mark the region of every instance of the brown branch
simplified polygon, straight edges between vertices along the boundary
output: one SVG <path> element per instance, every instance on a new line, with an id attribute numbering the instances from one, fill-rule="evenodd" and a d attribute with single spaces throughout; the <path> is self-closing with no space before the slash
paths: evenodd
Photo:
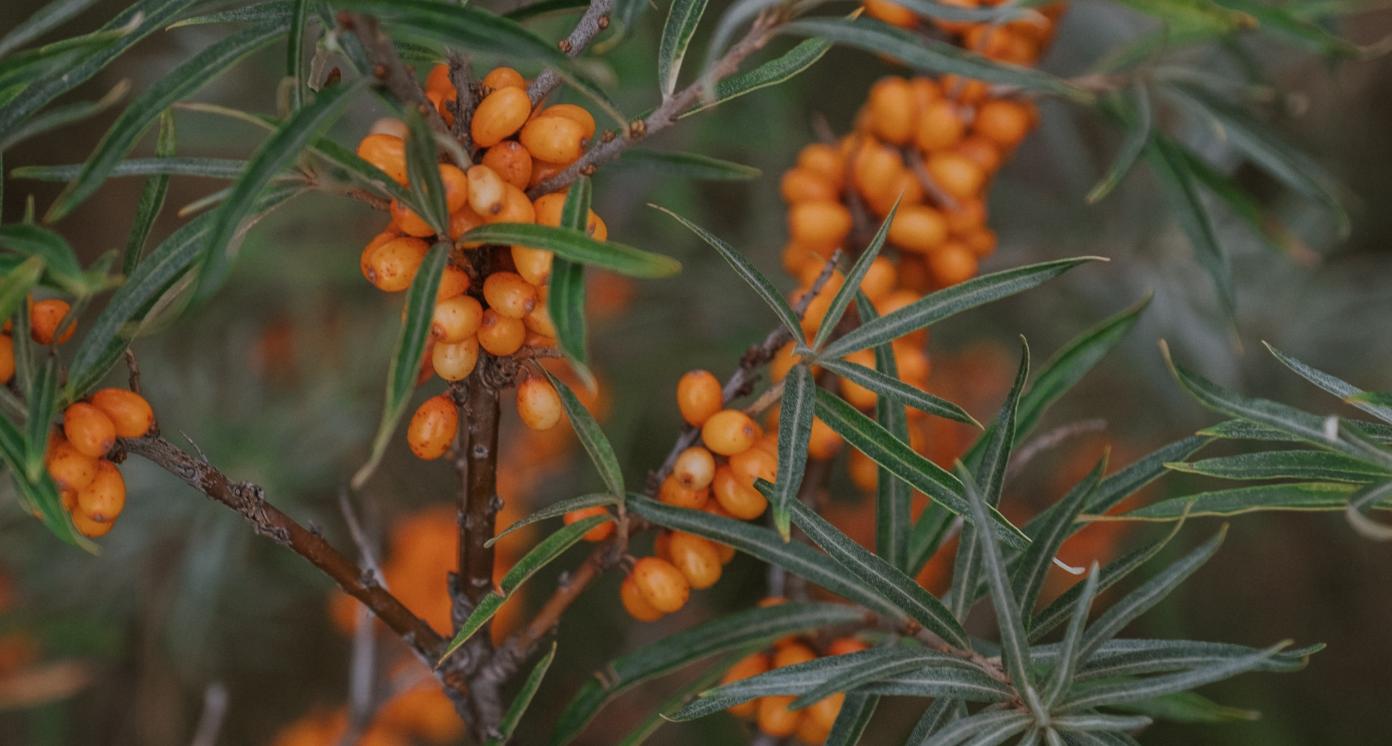
<path id="1" fill-rule="evenodd" d="M 472 146 L 470 124 L 477 102 L 474 88 L 472 68 L 469 58 L 451 49 L 447 55 L 451 83 L 456 91 L 456 99 L 449 105 L 454 116 L 453 129 L 454 136 L 466 152 L 471 152 Z"/>
<path id="2" fill-rule="evenodd" d="M 567 168 L 529 190 L 527 196 L 534 198 L 562 189 L 583 175 L 590 175 L 601 165 L 614 159 L 629 147 L 668 128 L 686 111 L 698 102 L 706 91 L 720 81 L 737 71 L 742 62 L 765 45 L 785 19 L 783 9 L 774 9 L 761 15 L 755 20 L 748 33 L 735 44 L 700 78 L 664 101 L 645 118 L 631 123 L 623 137 L 603 138 Z"/>
<path id="3" fill-rule="evenodd" d="M 372 66 L 372 75 L 381 82 L 395 99 L 403 105 L 416 109 L 426 120 L 435 132 L 448 136 L 452 134 L 439 113 L 429 100 L 419 82 L 408 66 L 402 61 L 393 42 L 381 29 L 376 19 L 367 14 L 344 11 L 338 14 L 338 22 L 341 28 L 351 32 L 360 40 Z"/>
<path id="4" fill-rule="evenodd" d="M 592 0 L 584 13 L 568 36 L 558 44 L 562 52 L 573 58 L 579 56 L 599 33 L 608 28 L 614 0 Z M 527 92 L 533 106 L 539 105 L 561 82 L 560 76 L 550 67 L 540 73 L 529 86 Z"/>

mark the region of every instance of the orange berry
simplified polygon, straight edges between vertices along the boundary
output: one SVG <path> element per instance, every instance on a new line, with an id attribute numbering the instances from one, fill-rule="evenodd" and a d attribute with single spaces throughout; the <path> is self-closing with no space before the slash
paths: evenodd
<path id="1" fill-rule="evenodd" d="M 907 80 L 899 77 L 891 76 L 879 79 L 870 89 L 867 106 L 871 116 L 871 127 L 874 134 L 882 140 L 899 145 L 907 143 L 914 134 L 915 108 L 914 94 Z"/>
<path id="2" fill-rule="evenodd" d="M 116 432 L 114 423 L 103 411 L 88 403 L 79 402 L 70 406 L 65 410 L 63 418 L 63 432 L 69 443 L 78 451 L 93 458 L 102 458 L 115 444 Z"/>
<path id="3" fill-rule="evenodd" d="M 794 696 L 765 696 L 758 701 L 757 716 L 757 725 L 759 730 L 767 735 L 781 738 L 793 735 L 798 729 L 799 724 L 803 716 L 801 711 L 790 710 L 789 706 L 794 699 Z"/>
<path id="4" fill-rule="evenodd" d="M 531 113 L 531 103 L 524 88 L 508 86 L 497 88 L 485 96 L 475 109 L 471 122 L 471 132 L 475 145 L 486 148 L 495 145 L 518 131 L 527 121 Z"/>
<path id="5" fill-rule="evenodd" d="M 985 257 L 994 252 L 997 244 L 997 234 L 989 228 L 982 226 L 962 236 L 962 240 L 977 257 Z"/>
<path id="6" fill-rule="evenodd" d="M 718 581 L 722 573 L 722 566 L 719 553 L 713 543 L 700 536 L 683 532 L 673 532 L 669 542 L 669 551 L 672 565 L 676 567 L 686 579 L 692 588 L 701 589 L 709 588 Z"/>
<path id="7" fill-rule="evenodd" d="M 669 474 L 660 485 L 658 495 L 660 501 L 666 504 L 686 509 L 696 510 L 701 509 L 707 504 L 710 492 L 709 488 L 691 488 L 684 486 L 674 474 Z"/>
<path id="8" fill-rule="evenodd" d="M 824 176 L 803 168 L 793 168 L 784 173 L 780 182 L 780 192 L 784 200 L 789 204 L 812 201 L 835 201 L 838 197 L 835 185 Z"/>
<path id="9" fill-rule="evenodd" d="M 682 451 L 673 464 L 672 475 L 680 485 L 688 489 L 700 490 L 708 487 L 713 479 L 716 467 L 714 458 L 709 450 L 700 446 L 691 446 Z"/>
<path id="10" fill-rule="evenodd" d="M 445 266 L 437 291 L 436 298 L 437 302 L 447 300 L 460 295 L 467 291 L 471 283 L 469 275 L 464 270 L 452 265 Z"/>
<path id="11" fill-rule="evenodd" d="M 944 99 L 939 99 L 928 104 L 919 117 L 914 135 L 915 144 L 923 151 L 934 151 L 949 147 L 957 143 L 964 134 L 965 126 L 954 102 Z"/>
<path id="12" fill-rule="evenodd" d="M 104 522 L 93 519 L 79 511 L 71 514 L 71 519 L 75 530 L 84 537 L 91 538 L 99 538 L 107 534 L 114 526 L 114 522 Z"/>
<path id="13" fill-rule="evenodd" d="M 464 207 L 468 200 L 468 179 L 465 171 L 451 164 L 441 164 L 438 168 L 440 180 L 445 192 L 445 199 L 447 210 L 452 213 Z"/>
<path id="14" fill-rule="evenodd" d="M 890 25 L 905 28 L 914 28 L 918 23 L 918 18 L 912 11 L 905 7 L 887 0 L 866 0 L 863 4 L 867 15 Z"/>
<path id="15" fill-rule="evenodd" d="M 957 242 L 952 242 L 929 254 L 927 261 L 935 281 L 941 286 L 949 286 L 957 284 L 975 276 L 978 267 L 977 258 L 969 248 Z"/>
<path id="16" fill-rule="evenodd" d="M 491 308 L 486 310 L 477 336 L 478 344 L 490 354 L 501 357 L 511 355 L 521 349 L 526 337 L 526 325 L 519 319 L 503 316 Z"/>
<path id="17" fill-rule="evenodd" d="M 433 66 L 426 78 L 425 87 L 428 92 L 440 94 L 443 98 L 452 99 L 457 96 L 457 91 L 450 78 L 449 65 L 441 63 Z"/>
<path id="18" fill-rule="evenodd" d="M 451 239 L 457 241 L 470 230 L 484 224 L 483 218 L 468 205 L 450 214 L 449 234 Z M 475 242 L 467 242 L 460 245 L 463 249 L 478 249 L 482 244 Z"/>
<path id="19" fill-rule="evenodd" d="M 897 279 L 897 270 L 893 261 L 887 257 L 881 256 L 873 260 L 862 279 L 860 289 L 872 303 L 885 296 L 894 289 Z"/>
<path id="20" fill-rule="evenodd" d="M 60 489 L 80 490 L 91 483 L 97 472 L 97 459 L 82 453 L 75 448 L 63 436 L 55 436 L 50 442 L 45 461 L 48 472 Z"/>
<path id="21" fill-rule="evenodd" d="M 745 483 L 727 466 L 722 466 L 717 469 L 712 482 L 711 490 L 720 506 L 733 517 L 743 520 L 751 520 L 763 514 L 767 507 L 767 500 L 757 489 Z"/>
<path id="22" fill-rule="evenodd" d="M 539 116 L 554 116 L 569 119 L 581 125 L 583 136 L 586 140 L 594 138 L 597 127 L 594 117 L 583 107 L 573 104 L 557 104 L 547 108 L 541 112 Z"/>
<path id="23" fill-rule="evenodd" d="M 123 509 L 126 496 L 126 486 L 120 471 L 112 462 L 103 459 L 96 461 L 96 470 L 93 479 L 85 486 L 77 490 L 76 497 L 78 509 L 85 516 L 95 521 L 110 523 L 115 521 Z"/>
<path id="24" fill-rule="evenodd" d="M 535 219 L 534 209 L 531 201 L 521 189 L 505 183 L 504 188 L 504 196 L 501 210 L 494 214 L 484 216 L 485 222 L 494 223 L 533 223 Z"/>
<path id="25" fill-rule="evenodd" d="M 654 608 L 665 613 L 672 613 L 683 607 L 689 598 L 690 584 L 682 573 L 669 562 L 655 557 L 646 557 L 636 561 L 631 574 L 642 597 Z"/>
<path id="26" fill-rule="evenodd" d="M 693 370 L 684 374 L 678 381 L 676 396 L 679 409 L 684 420 L 691 425 L 700 426 L 720 410 L 723 404 L 722 388 L 717 378 L 707 370 Z"/>
<path id="27" fill-rule="evenodd" d="M 531 377 L 520 383 L 516 391 L 516 404 L 519 416 L 528 428 L 539 431 L 551 429 L 559 422 L 563 413 L 562 402 L 554 386 L 547 380 L 541 377 Z"/>
<path id="28" fill-rule="evenodd" d="M 929 252 L 938 246 L 946 239 L 948 234 L 947 221 L 937 209 L 924 205 L 903 205 L 899 210 L 890 226 L 888 237 L 889 242 L 902 249 L 920 254 Z"/>
<path id="29" fill-rule="evenodd" d="M 720 682 L 723 685 L 750 678 L 765 673 L 769 668 L 769 660 L 767 654 L 756 652 L 740 660 L 725 673 Z M 756 712 L 759 700 L 755 699 L 727 708 L 729 712 L 739 717 L 752 717 Z"/>
<path id="30" fill-rule="evenodd" d="M 436 304 L 432 317 L 431 336 L 437 340 L 447 343 L 457 343 L 476 334 L 482 319 L 483 310 L 481 304 L 475 299 L 467 295 L 458 295 Z"/>
<path id="31" fill-rule="evenodd" d="M 603 507 L 597 505 L 566 512 L 563 517 L 564 524 L 569 525 L 594 516 L 608 515 L 608 511 Z M 582 537 L 585 542 L 602 542 L 614 533 L 614 525 L 612 521 L 607 521 L 599 524 L 585 532 Z"/>
<path id="32" fill-rule="evenodd" d="M 845 694 L 838 692 L 815 702 L 807 708 L 807 719 L 817 725 L 819 731 L 830 731 L 843 706 Z"/>
<path id="33" fill-rule="evenodd" d="M 481 163 L 496 172 L 504 181 L 522 189 L 527 187 L 531 176 L 533 161 L 531 155 L 522 144 L 514 140 L 505 140 L 489 148 L 482 158 Z"/>
<path id="34" fill-rule="evenodd" d="M 553 253 L 547 250 L 531 248 L 514 244 L 511 248 L 511 254 L 517 273 L 530 284 L 537 286 L 542 286 L 546 284 L 550 276 L 554 259 Z"/>
<path id="35" fill-rule="evenodd" d="M 484 77 L 481 82 L 484 89 L 490 92 L 509 87 L 526 88 L 527 83 L 524 77 L 516 70 L 510 67 L 500 66 L 489 71 Z"/>
<path id="36" fill-rule="evenodd" d="M 540 302 L 523 320 L 528 330 L 545 337 L 555 338 L 557 333 L 555 326 L 545 303 Z M 548 343 L 544 345 L 531 343 L 530 340 L 527 344 L 533 346 L 552 346 Z"/>
<path id="37" fill-rule="evenodd" d="M 814 660 L 817 656 L 814 650 L 803 643 L 794 641 L 780 646 L 775 653 L 772 663 L 772 668 L 780 668 L 800 664 Z"/>
<path id="38" fill-rule="evenodd" d="M 528 121 L 522 129 L 518 139 L 535 158 L 554 163 L 569 163 L 577 159 L 581 155 L 585 138 L 585 128 L 580 122 L 561 116 L 552 116 L 542 115 Z"/>
<path id="39" fill-rule="evenodd" d="M 655 621 L 663 616 L 664 612 L 654 607 L 642 594 L 633 575 L 626 576 L 620 586 L 620 599 L 625 609 L 634 619 L 644 622 Z"/>
<path id="40" fill-rule="evenodd" d="M 898 195 L 902 176 L 906 170 L 902 157 L 896 149 L 867 140 L 853 157 L 854 181 L 856 186 L 869 201 L 883 205 L 885 209 Z"/>
<path id="41" fill-rule="evenodd" d="M 385 292 L 399 292 L 408 289 L 412 283 L 419 268 L 429 250 L 429 244 L 418 238 L 400 237 L 388 241 L 365 251 L 361 263 L 364 276 L 372 285 Z"/>
<path id="42" fill-rule="evenodd" d="M 853 222 L 850 213 L 844 205 L 835 201 L 810 201 L 793 204 L 789 209 L 788 220 L 789 232 L 794 242 L 815 250 L 830 250 L 840 247 L 851 230 Z"/>
<path id="43" fill-rule="evenodd" d="M 506 198 L 506 182 L 491 168 L 485 165 L 476 165 L 469 168 L 466 174 L 468 185 L 468 206 L 484 220 L 503 211 Z"/>
<path id="44" fill-rule="evenodd" d="M 821 143 L 813 143 L 803 147 L 798 156 L 797 166 L 821 175 L 839 189 L 844 180 L 844 158 L 835 146 Z"/>
<path id="45" fill-rule="evenodd" d="M 839 449 L 842 441 L 840 436 L 820 419 L 816 418 L 813 422 L 808 445 L 808 453 L 811 458 L 823 460 L 833 457 Z"/>
<path id="46" fill-rule="evenodd" d="M 797 729 L 795 733 L 795 741 L 810 744 L 823 744 L 830 735 L 830 729 L 823 729 L 815 719 L 808 713 L 804 712 L 803 717 L 799 720 Z"/>
<path id="47" fill-rule="evenodd" d="M 772 453 L 760 448 L 752 447 L 729 457 L 728 462 L 729 468 L 746 483 L 752 485 L 760 478 L 772 484 L 776 480 L 777 462 L 776 451 Z"/>
<path id="48" fill-rule="evenodd" d="M 868 649 L 869 645 L 858 639 L 851 637 L 843 637 L 832 641 L 827 648 L 827 655 L 842 655 L 862 651 Z"/>
<path id="49" fill-rule="evenodd" d="M 961 200 L 958 200 L 955 206 L 943 210 L 943 215 L 947 222 L 947 226 L 950 232 L 955 235 L 963 235 L 984 225 L 987 217 L 985 202 L 980 197 Z"/>
<path id="50" fill-rule="evenodd" d="M 433 345 L 431 352 L 431 366 L 439 377 L 447 381 L 458 381 L 467 378 L 477 364 L 480 343 L 477 337 L 468 337 L 456 343 L 439 342 Z"/>
<path id="51" fill-rule="evenodd" d="M 392 199 L 389 204 L 389 211 L 392 217 L 393 223 L 400 232 L 406 235 L 414 237 L 427 237 L 435 234 L 435 229 L 421 216 L 395 199 Z"/>
<path id="52" fill-rule="evenodd" d="M 537 288 L 514 272 L 494 272 L 487 277 L 483 286 L 483 295 L 490 308 L 502 315 L 510 318 L 522 319 L 537 306 Z"/>
<path id="53" fill-rule="evenodd" d="M 956 199 L 966 199 L 979 195 L 985 183 L 986 173 L 979 164 L 963 155 L 950 152 L 939 152 L 930 156 L 926 164 L 927 169 L 934 182 L 945 192 Z"/>
<path id="54" fill-rule="evenodd" d="M 998 170 L 1003 161 L 1003 158 L 1000 147 L 991 140 L 979 134 L 974 134 L 964 138 L 952 148 L 952 151 L 975 163 L 988 174 Z"/>
<path id="55" fill-rule="evenodd" d="M 54 344 L 58 329 L 71 309 L 70 304 L 60 299 L 46 299 L 31 303 L 30 307 L 31 337 L 35 342 L 45 345 Z M 68 325 L 56 343 L 61 344 L 69 340 L 75 331 L 76 323 Z"/>
<path id="56" fill-rule="evenodd" d="M 13 378 L 16 368 L 14 353 L 13 339 L 9 334 L 4 334 L 0 336 L 0 385 L 7 384 Z"/>
<path id="57" fill-rule="evenodd" d="M 408 174 L 406 161 L 404 140 L 400 137 L 389 134 L 371 134 L 361 140 L 357 149 L 357 155 L 383 172 L 389 177 L 403 185 L 408 184 Z"/>
<path id="58" fill-rule="evenodd" d="M 131 438 L 144 436 L 154 426 L 154 414 L 148 401 L 138 393 L 121 388 L 104 388 L 93 393 L 90 398 L 91 404 L 109 418 L 118 437 Z"/>
<path id="59" fill-rule="evenodd" d="M 726 409 L 717 412 L 705 419 L 702 425 L 702 440 L 706 447 L 715 453 L 728 456 L 747 450 L 759 436 L 759 426 L 744 412 L 734 409 Z"/>
<path id="60" fill-rule="evenodd" d="M 454 440 L 458 427 L 458 408 L 450 397 L 442 394 L 425 400 L 414 413 L 408 426 L 407 439 L 411 451 L 421 460 L 437 460 L 445 454 Z"/>

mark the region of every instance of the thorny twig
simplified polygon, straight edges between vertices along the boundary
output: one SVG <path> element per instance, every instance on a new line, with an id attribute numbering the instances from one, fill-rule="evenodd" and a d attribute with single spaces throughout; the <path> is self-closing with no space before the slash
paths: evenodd
<path id="1" fill-rule="evenodd" d="M 600 32 L 608 28 L 614 0 L 592 0 L 584 13 L 568 36 L 558 44 L 561 51 L 571 57 L 578 57 Z M 554 69 L 547 68 L 540 73 L 529 86 L 527 92 L 533 107 L 537 106 L 561 83 L 561 79 Z"/>

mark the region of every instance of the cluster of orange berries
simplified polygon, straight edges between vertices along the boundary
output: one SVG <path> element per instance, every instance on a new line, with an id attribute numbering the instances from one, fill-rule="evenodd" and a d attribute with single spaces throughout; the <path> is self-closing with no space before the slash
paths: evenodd
<path id="1" fill-rule="evenodd" d="M 427 675 L 423 675 L 423 681 L 386 701 L 353 743 L 363 746 L 409 746 L 420 743 L 439 744 L 458 743 L 464 733 L 463 724 L 449 699 L 438 684 Z M 273 746 L 336 746 L 345 742 L 349 726 L 347 708 L 340 707 L 332 709 L 321 708 L 313 710 L 283 728 L 271 742 Z"/>
<path id="2" fill-rule="evenodd" d="M 1053 37 L 1055 26 L 1066 5 L 1060 2 L 1034 8 L 1039 16 L 1026 16 L 1004 23 L 976 23 L 935 18 L 929 20 L 930 24 L 940 30 L 955 37 L 960 45 L 992 59 L 1024 66 L 1035 64 Z M 864 7 L 867 15 L 888 24 L 904 28 L 916 28 L 924 24 L 924 20 L 908 8 L 889 0 L 865 0 Z M 994 7 L 1006 4 L 1007 0 L 942 0 L 939 4 L 964 8 Z"/>
<path id="3" fill-rule="evenodd" d="M 534 108 L 526 91 L 527 82 L 515 69 L 499 66 L 482 78 L 482 97 L 470 120 L 470 135 L 478 157 L 467 170 L 448 163 L 438 166 L 450 216 L 448 237 L 460 251 L 492 251 L 483 280 L 453 262 L 447 266 L 437 294 L 423 376 L 433 373 L 448 382 L 464 380 L 475 369 L 481 351 L 497 357 L 509 357 L 527 348 L 553 348 L 556 331 L 545 305 L 554 254 L 550 251 L 523 246 L 493 247 L 458 240 L 469 230 L 487 223 L 530 223 L 559 227 L 567 192 L 557 191 L 531 200 L 524 191 L 566 168 L 581 155 L 596 133 L 596 120 L 582 107 L 568 103 Z M 400 292 L 409 288 L 436 235 L 429 222 L 393 199 L 390 224 L 363 249 L 360 266 L 365 279 L 384 292 Z M 445 395 L 424 402 L 414 415 L 407 437 L 414 454 L 423 459 L 439 459 L 448 449 L 458 422 L 455 404 Z M 403 185 L 408 184 L 404 125 L 398 120 L 383 120 L 358 145 L 357 154 Z M 545 378 L 533 376 L 517 387 L 516 404 L 521 420 L 531 429 L 544 430 L 558 423 L 563 412 L 558 394 Z M 445 65 L 437 65 L 427 76 L 426 93 L 447 121 L 452 121 L 452 105 L 458 96 Z M 599 241 L 608 237 L 605 222 L 591 210 L 586 231 Z"/>
<path id="4" fill-rule="evenodd" d="M 36 301 L 32 299 L 28 300 L 31 339 L 38 344 L 47 345 L 65 343 L 71 338 L 77 328 L 75 322 L 64 325 L 71 307 L 69 303 L 61 299 L 51 298 Z M 14 348 L 12 322 L 6 319 L 0 332 L 0 385 L 8 384 L 13 378 L 16 370 Z"/>
<path id="5" fill-rule="evenodd" d="M 154 415 L 150 404 L 137 393 L 125 389 L 107 388 L 96 391 L 88 401 L 72 403 L 64 410 L 62 426 L 50 435 L 46 456 L 47 471 L 59 489 L 63 507 L 69 512 L 74 527 L 80 534 L 92 538 L 101 537 L 110 531 L 124 507 L 126 494 L 125 482 L 118 467 L 106 457 L 119 437 L 132 438 L 144 436 L 154 426 Z"/>
<path id="6" fill-rule="evenodd" d="M 798 741 L 812 745 L 824 743 L 844 703 L 845 693 L 835 693 L 799 710 L 788 709 L 795 696 L 764 696 L 729 708 L 729 712 L 741 718 L 753 719 L 759 731 L 774 738 L 795 737 Z M 772 650 L 756 652 L 742 659 L 729 669 L 721 680 L 722 685 L 759 675 L 771 670 L 808 662 L 819 657 L 811 642 L 794 636 L 777 641 Z M 831 641 L 825 648 L 825 655 L 832 656 L 859 652 L 869 647 L 866 643 L 853 637 L 842 637 Z M 761 606 L 782 603 L 780 597 L 762 600 Z"/>

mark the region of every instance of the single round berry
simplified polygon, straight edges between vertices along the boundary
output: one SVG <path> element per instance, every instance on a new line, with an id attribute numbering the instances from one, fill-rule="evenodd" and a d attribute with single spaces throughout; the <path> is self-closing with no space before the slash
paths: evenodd
<path id="1" fill-rule="evenodd" d="M 716 467 L 714 458 L 710 451 L 700 446 L 692 446 L 683 450 L 674 461 L 672 475 L 683 488 L 698 490 L 708 487 L 713 480 Z"/>
<path id="2" fill-rule="evenodd" d="M 789 706 L 794 699 L 793 696 L 780 696 L 765 696 L 758 701 L 757 716 L 757 728 L 766 735 L 782 738 L 793 735 L 798 729 L 799 724 L 803 716 L 802 712 L 790 710 Z"/>
<path id="3" fill-rule="evenodd" d="M 372 134 L 360 141 L 357 151 L 358 156 L 385 173 L 394 180 L 403 185 L 408 184 L 408 179 L 404 141 L 401 137 L 388 134 Z"/>
<path id="4" fill-rule="evenodd" d="M 522 381 L 518 386 L 516 392 L 516 404 L 519 417 L 528 428 L 539 431 L 547 430 L 555 426 L 560 420 L 563 414 L 562 402 L 554 386 L 544 378 L 535 376 Z"/>
<path id="5" fill-rule="evenodd" d="M 593 506 L 570 511 L 564 514 L 563 521 L 566 526 L 595 516 L 608 515 L 608 511 L 604 507 L 598 506 Z M 611 520 L 599 524 L 585 532 L 582 537 L 585 542 L 602 542 L 614 533 L 614 524 Z"/>
<path id="6" fill-rule="evenodd" d="M 51 439 L 45 460 L 47 471 L 60 489 L 79 490 L 91 483 L 97 471 L 97 459 L 79 452 L 64 437 L 58 436 Z"/>
<path id="7" fill-rule="evenodd" d="M 719 580 L 722 570 L 720 555 L 713 543 L 699 536 L 683 532 L 674 532 L 671 536 L 669 547 L 670 561 L 684 576 L 692 588 L 701 589 L 709 588 Z"/>
<path id="8" fill-rule="evenodd" d="M 688 600 L 690 592 L 690 584 L 679 570 L 669 562 L 655 557 L 646 557 L 636 561 L 631 574 L 643 598 L 654 608 L 664 613 L 672 613 L 682 608 Z"/>
<path id="9" fill-rule="evenodd" d="M 409 288 L 429 249 L 429 245 L 419 238 L 399 237 L 390 240 L 368 249 L 362 259 L 362 267 L 365 278 L 378 289 L 387 292 L 401 292 Z"/>
<path id="10" fill-rule="evenodd" d="M 475 337 L 469 337 L 457 343 L 436 343 L 432 348 L 430 361 L 433 369 L 440 378 L 447 381 L 459 381 L 467 378 L 476 366 L 479 354 L 479 340 Z"/>
<path id="11" fill-rule="evenodd" d="M 659 488 L 658 497 L 661 502 L 676 507 L 695 510 L 703 508 L 708 501 L 710 492 L 709 488 L 690 488 L 683 486 L 674 474 L 669 474 L 663 481 Z"/>
<path id="12" fill-rule="evenodd" d="M 579 158 L 583 150 L 583 143 L 586 138 L 584 125 L 572 119 L 561 116 L 549 116 L 544 114 L 528 121 L 522 129 L 518 139 L 536 159 L 556 163 L 569 163 Z"/>
<path id="13" fill-rule="evenodd" d="M 626 611 L 637 621 L 648 622 L 655 621 L 665 614 L 650 604 L 640 591 L 633 575 L 629 575 L 622 582 L 620 586 L 620 599 Z"/>
<path id="14" fill-rule="evenodd" d="M 733 517 L 743 520 L 751 520 L 763 514 L 767 507 L 767 500 L 757 489 L 745 483 L 726 465 L 717 469 L 710 489 L 721 507 Z"/>
<path id="15" fill-rule="evenodd" d="M 114 526 L 114 522 L 104 522 L 95 520 L 85 515 L 80 510 L 70 515 L 74 529 L 81 535 L 88 538 L 99 538 L 107 534 Z"/>
<path id="16" fill-rule="evenodd" d="M 490 308 L 502 315 L 515 319 L 522 319 L 535 308 L 538 300 L 537 288 L 515 272 L 494 272 L 487 277 L 483 286 L 483 295 Z"/>
<path id="17" fill-rule="evenodd" d="M 407 437 L 408 444 L 414 455 L 423 460 L 435 460 L 443 456 L 448 450 L 455 437 L 458 427 L 458 409 L 453 400 L 447 395 L 438 395 L 425 400 L 415 411 L 408 426 Z"/>
<path id="18" fill-rule="evenodd" d="M 76 497 L 79 512 L 94 521 L 109 523 L 114 522 L 123 510 L 126 496 L 126 485 L 118 468 L 111 462 L 103 459 L 96 462 L 96 469 L 93 479 L 85 486 L 77 490 Z"/>
<path id="19" fill-rule="evenodd" d="M 688 424 L 699 426 L 722 409 L 723 403 L 723 394 L 720 382 L 711 372 L 704 370 L 694 370 L 686 373 L 678 380 L 676 397 L 679 409 L 683 418 Z"/>
<path id="20" fill-rule="evenodd" d="M 504 88 L 510 87 L 526 89 L 527 83 L 525 79 L 515 68 L 500 66 L 489 71 L 484 77 L 481 82 L 485 91 L 494 91 Z"/>
<path id="21" fill-rule="evenodd" d="M 437 341 L 448 343 L 457 343 L 475 335 L 482 321 L 483 311 L 482 305 L 475 299 L 467 295 L 458 295 L 437 303 L 432 315 L 431 334 Z"/>
<path id="22" fill-rule="evenodd" d="M 581 125 L 583 136 L 587 140 L 594 137 L 597 127 L 594 117 L 584 108 L 575 104 L 563 104 L 551 105 L 540 112 L 540 116 L 556 116 L 569 119 Z"/>
<path id="23" fill-rule="evenodd" d="M 16 368 L 14 353 L 13 338 L 9 335 L 0 335 L 0 385 L 8 384 L 14 375 Z"/>
<path id="24" fill-rule="evenodd" d="M 702 425 L 702 441 L 707 448 L 717 454 L 728 456 L 747 450 L 759 436 L 759 427 L 748 415 L 737 409 L 726 409 L 715 413 L 706 419 Z"/>
<path id="25" fill-rule="evenodd" d="M 483 157 L 481 163 L 495 172 L 506 182 L 524 190 L 530 181 L 533 165 L 533 160 L 530 154 L 522 144 L 514 140 L 506 140 L 488 148 Z"/>
<path id="26" fill-rule="evenodd" d="M 769 670 L 769 659 L 767 655 L 761 652 L 755 652 L 735 663 L 723 676 L 720 683 L 727 684 L 746 679 L 765 673 Z M 758 704 L 758 700 L 750 700 L 727 709 L 730 713 L 739 717 L 751 717 L 755 715 Z"/>
<path id="27" fill-rule="evenodd" d="M 479 345 L 490 354 L 499 357 L 512 355 L 522 348 L 526 338 L 526 326 L 521 320 L 504 316 L 491 308 L 485 310 L 477 338 Z"/>
<path id="28" fill-rule="evenodd" d="M 125 438 L 142 437 L 150 431 L 154 424 L 154 413 L 149 403 L 143 396 L 130 390 L 118 388 L 106 388 L 98 390 L 90 396 L 90 400 L 92 405 L 103 412 L 112 422 L 117 436 Z"/>
<path id="29" fill-rule="evenodd" d="M 114 423 L 102 410 L 91 404 L 80 402 L 71 405 L 65 410 L 63 418 L 63 431 L 67 440 L 78 451 L 93 458 L 100 458 L 106 455 L 115 444 L 116 430 Z"/>
<path id="30" fill-rule="evenodd" d="M 33 303 L 30 308 L 31 338 L 41 345 L 62 344 L 69 340 L 75 331 L 76 323 L 68 324 L 61 334 L 61 338 L 57 337 L 59 329 L 70 310 L 70 304 L 60 299 L 45 299 Z"/>
<path id="31" fill-rule="evenodd" d="M 531 113 L 531 103 L 525 90 L 519 87 L 508 86 L 496 89 L 484 97 L 475 109 L 470 124 L 470 129 L 475 145 L 486 148 L 495 145 L 516 132 L 526 123 Z"/>

